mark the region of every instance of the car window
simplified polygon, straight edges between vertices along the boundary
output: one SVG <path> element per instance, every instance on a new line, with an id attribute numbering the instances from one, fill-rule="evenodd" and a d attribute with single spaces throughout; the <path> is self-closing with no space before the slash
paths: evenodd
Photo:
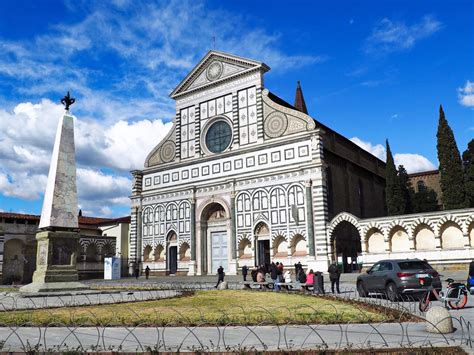
<path id="1" fill-rule="evenodd" d="M 409 261 L 399 262 L 398 265 L 399 266 L 401 270 L 420 269 L 431 269 L 431 266 L 427 263 L 423 261 L 417 260 L 413 260 L 415 261 Z"/>
<path id="2" fill-rule="evenodd" d="M 379 263 L 375 264 L 370 270 L 372 272 L 376 272 L 381 270 L 379 270 L 381 265 L 381 264 Z"/>
<path id="3" fill-rule="evenodd" d="M 379 271 L 388 271 L 393 270 L 393 267 L 391 263 L 389 262 L 384 262 L 380 264 L 380 267 Z"/>

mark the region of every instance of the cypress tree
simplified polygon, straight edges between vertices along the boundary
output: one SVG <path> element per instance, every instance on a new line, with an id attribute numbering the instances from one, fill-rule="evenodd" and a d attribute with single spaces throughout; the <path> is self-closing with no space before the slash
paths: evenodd
<path id="1" fill-rule="evenodd" d="M 474 207 L 474 138 L 468 144 L 468 148 L 464 152 L 462 156 L 464 169 L 466 198 L 468 207 Z"/>
<path id="2" fill-rule="evenodd" d="M 443 194 L 442 198 L 445 209 L 457 209 L 466 207 L 466 201 L 463 170 L 459 151 L 457 147 L 453 132 L 446 119 L 442 106 L 440 104 L 439 115 L 439 121 L 437 135 L 437 149 L 438 155 L 441 187 Z"/>
<path id="3" fill-rule="evenodd" d="M 386 140 L 386 202 L 388 215 L 396 215 L 403 214 L 405 209 L 401 190 L 396 168 L 394 162 L 394 160 L 390 148 L 388 140 Z"/>
<path id="4" fill-rule="evenodd" d="M 407 172 L 403 165 L 398 166 L 398 181 L 400 185 L 401 197 L 401 203 L 400 207 L 404 214 L 408 214 L 413 212 L 413 205 L 412 200 L 414 193 L 414 189 L 413 189 Z"/>

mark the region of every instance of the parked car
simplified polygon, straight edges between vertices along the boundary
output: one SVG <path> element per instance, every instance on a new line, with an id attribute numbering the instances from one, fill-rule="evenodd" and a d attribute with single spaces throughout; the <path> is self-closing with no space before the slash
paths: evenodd
<path id="1" fill-rule="evenodd" d="M 417 259 L 397 259 L 395 260 L 383 260 L 376 263 L 364 274 L 359 275 L 357 279 L 357 289 L 360 296 L 365 298 L 370 293 L 385 293 L 388 298 L 392 301 L 396 301 L 403 295 L 409 295 L 420 296 L 427 288 L 421 285 L 419 279 L 427 274 L 433 277 L 432 285 L 437 291 L 441 290 L 442 286 L 438 272 L 434 269 L 425 261 Z"/>

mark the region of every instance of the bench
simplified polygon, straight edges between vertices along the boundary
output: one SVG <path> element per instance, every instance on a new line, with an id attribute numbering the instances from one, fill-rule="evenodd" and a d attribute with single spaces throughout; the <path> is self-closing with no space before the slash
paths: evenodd
<path id="1" fill-rule="evenodd" d="M 309 291 L 313 289 L 313 284 L 307 284 L 303 284 L 296 282 L 293 282 L 289 283 L 278 283 L 281 288 L 286 290 L 295 289 L 295 290 L 300 289 L 304 290 Z M 257 287 L 262 290 L 262 286 L 267 288 L 269 289 L 273 289 L 274 287 L 274 283 L 271 279 L 271 281 L 259 282 L 249 281 L 245 281 L 242 283 L 246 289 L 250 289 L 253 287 Z"/>

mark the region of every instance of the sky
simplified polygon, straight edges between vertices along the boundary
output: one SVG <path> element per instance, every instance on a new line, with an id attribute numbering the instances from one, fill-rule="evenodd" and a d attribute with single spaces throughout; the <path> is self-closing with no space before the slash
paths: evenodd
<path id="1" fill-rule="evenodd" d="M 436 135 L 439 105 L 442 104 L 461 153 L 474 136 L 474 2 L 426 0 L 414 1 L 272 1 L 270 6 L 268 1 L 151 1 L 127 0 L 95 1 L 12 0 L 0 2 L 0 211 L 40 214 L 57 123 L 63 109 L 60 100 L 69 89 L 77 101 L 70 109 L 76 117 L 75 126 L 79 206 L 85 215 L 111 217 L 130 214 L 131 170 L 142 168 L 147 155 L 170 129 L 176 106 L 168 95 L 211 48 L 265 62 L 272 70 L 265 75 L 265 87 L 292 104 L 297 83 L 300 79 L 309 112 L 316 119 L 337 131 L 380 158 L 385 159 L 385 139 L 389 140 L 397 164 L 403 164 L 410 173 L 437 168 Z"/>

